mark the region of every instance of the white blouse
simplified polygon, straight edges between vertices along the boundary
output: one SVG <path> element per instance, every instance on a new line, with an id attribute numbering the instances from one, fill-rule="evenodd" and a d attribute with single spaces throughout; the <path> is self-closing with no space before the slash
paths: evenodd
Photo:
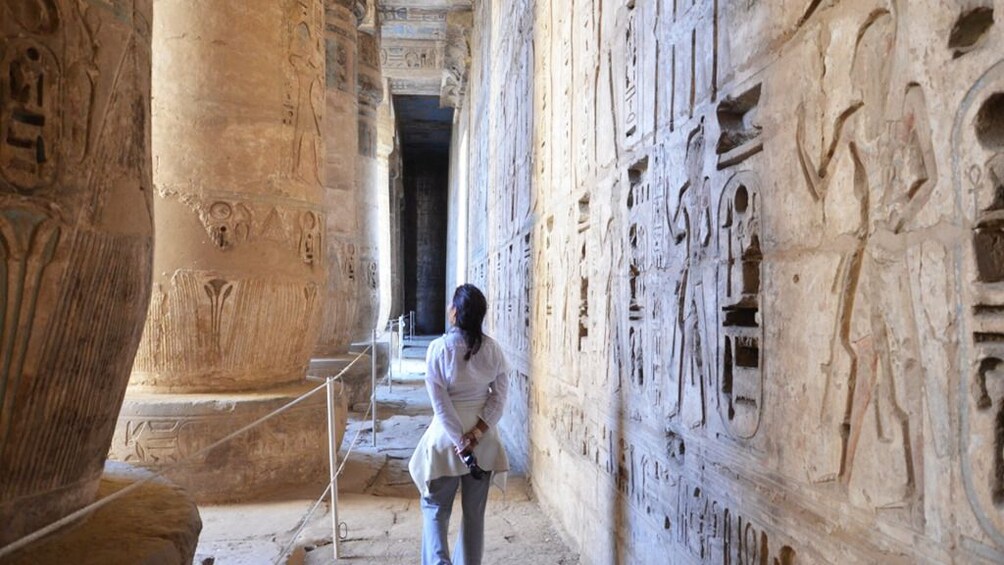
<path id="1" fill-rule="evenodd" d="M 437 418 L 453 443 L 459 448 L 464 430 L 453 402 L 468 404 L 481 401 L 485 402 L 478 416 L 494 429 L 503 415 L 508 389 L 508 366 L 501 348 L 494 339 L 484 335 L 479 350 L 468 361 L 463 360 L 467 349 L 462 333 L 455 328 L 448 333 L 433 341 L 428 348 L 426 360 L 427 370 L 425 382 Z"/>

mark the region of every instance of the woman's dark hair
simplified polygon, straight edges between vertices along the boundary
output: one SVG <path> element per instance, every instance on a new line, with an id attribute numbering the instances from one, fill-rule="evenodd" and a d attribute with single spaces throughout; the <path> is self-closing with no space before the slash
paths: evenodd
<path id="1" fill-rule="evenodd" d="M 455 311 L 455 325 L 461 332 L 465 340 L 468 350 L 463 359 L 467 360 L 479 351 L 483 339 L 482 325 L 487 309 L 487 301 L 482 292 L 472 284 L 465 284 L 457 287 L 452 300 L 452 305 Z"/>

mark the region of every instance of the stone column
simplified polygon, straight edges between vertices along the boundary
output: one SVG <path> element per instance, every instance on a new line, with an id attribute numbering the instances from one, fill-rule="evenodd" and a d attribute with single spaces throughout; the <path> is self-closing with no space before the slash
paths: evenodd
<path id="1" fill-rule="evenodd" d="M 383 81 L 381 76 L 378 41 L 375 34 L 360 31 L 358 35 L 358 51 L 359 55 L 357 71 L 358 83 L 358 139 L 357 184 L 359 228 L 359 255 L 362 274 L 358 281 L 358 310 L 353 335 L 353 341 L 368 341 L 374 328 L 386 326 L 386 320 L 379 319 L 380 311 L 379 249 L 383 227 L 379 194 L 384 188 L 379 181 L 377 148 L 378 142 L 377 111 L 383 96 Z"/>
<path id="2" fill-rule="evenodd" d="M 139 340 L 150 294 L 152 243 L 149 93 L 151 0 L 129 0 L 117 3 L 115 12 L 104 1 L 7 1 L 0 4 L 0 274 L 0 330 L 0 547 L 93 502 Z"/>
<path id="3" fill-rule="evenodd" d="M 392 214 L 391 159 L 395 149 L 396 129 L 392 98 L 387 80 L 382 81 L 384 95 L 377 111 L 377 173 L 375 186 L 378 214 L 378 259 L 379 312 L 377 318 L 380 327 L 384 327 L 391 316 L 393 298 L 392 275 L 392 235 L 391 220 Z"/>
<path id="4" fill-rule="evenodd" d="M 359 141 L 354 125 L 358 111 L 356 66 L 357 44 L 357 27 L 366 7 L 355 0 L 325 0 L 325 40 L 326 64 L 325 99 L 326 117 L 323 133 L 326 145 L 324 203 L 328 216 L 326 230 L 326 253 L 330 266 L 324 297 L 321 330 L 314 352 L 314 357 L 332 359 L 344 355 L 349 349 L 357 306 L 357 282 L 363 277 L 359 267 L 356 168 Z"/>
<path id="5" fill-rule="evenodd" d="M 394 149 L 389 158 L 390 209 L 391 303 L 390 315 L 396 317 L 405 313 L 404 261 L 402 233 L 402 221 L 404 206 L 403 164 L 401 154 L 400 139 L 395 136 Z"/>
<path id="6" fill-rule="evenodd" d="M 304 392 L 304 377 L 317 336 L 326 273 L 324 209 L 322 203 L 324 151 L 322 128 L 325 102 L 324 13 L 322 0 L 158 0 L 153 35 L 153 144 L 157 242 L 154 261 L 153 296 L 142 342 L 111 452 L 114 458 L 153 467 L 181 459 Z M 324 395 L 319 393 L 289 412 L 171 475 L 201 500 L 235 499 L 275 484 L 323 477 L 325 465 Z"/>

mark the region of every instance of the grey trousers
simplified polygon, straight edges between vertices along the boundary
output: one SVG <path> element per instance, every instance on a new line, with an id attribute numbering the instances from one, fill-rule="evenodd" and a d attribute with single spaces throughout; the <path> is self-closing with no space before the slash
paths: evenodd
<path id="1" fill-rule="evenodd" d="M 484 515 L 491 482 L 489 473 L 483 478 L 478 480 L 468 475 L 457 477 L 442 477 L 429 482 L 429 496 L 421 498 L 421 505 L 423 516 L 422 565 L 481 565 L 484 545 Z M 459 485 L 461 489 L 462 521 L 453 556 L 451 561 L 448 544 L 448 528 L 454 500 Z"/>

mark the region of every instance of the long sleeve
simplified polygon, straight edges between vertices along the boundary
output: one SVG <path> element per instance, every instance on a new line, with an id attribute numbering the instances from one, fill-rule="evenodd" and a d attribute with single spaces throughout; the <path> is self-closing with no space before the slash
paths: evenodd
<path id="1" fill-rule="evenodd" d="M 498 372 L 490 388 L 489 395 L 482 410 L 481 419 L 491 427 L 495 427 L 503 415 L 507 398 L 509 382 L 508 369 L 508 365 L 504 358 L 500 354 L 500 358 Z"/>
<path id="2" fill-rule="evenodd" d="M 430 348 L 426 358 L 427 368 L 425 382 L 434 412 L 435 417 L 439 418 L 442 425 L 451 440 L 456 446 L 460 447 L 463 434 L 462 425 L 452 401 L 449 396 L 447 389 L 447 382 L 443 374 L 442 365 L 443 360 L 441 354 L 442 348 Z"/>

